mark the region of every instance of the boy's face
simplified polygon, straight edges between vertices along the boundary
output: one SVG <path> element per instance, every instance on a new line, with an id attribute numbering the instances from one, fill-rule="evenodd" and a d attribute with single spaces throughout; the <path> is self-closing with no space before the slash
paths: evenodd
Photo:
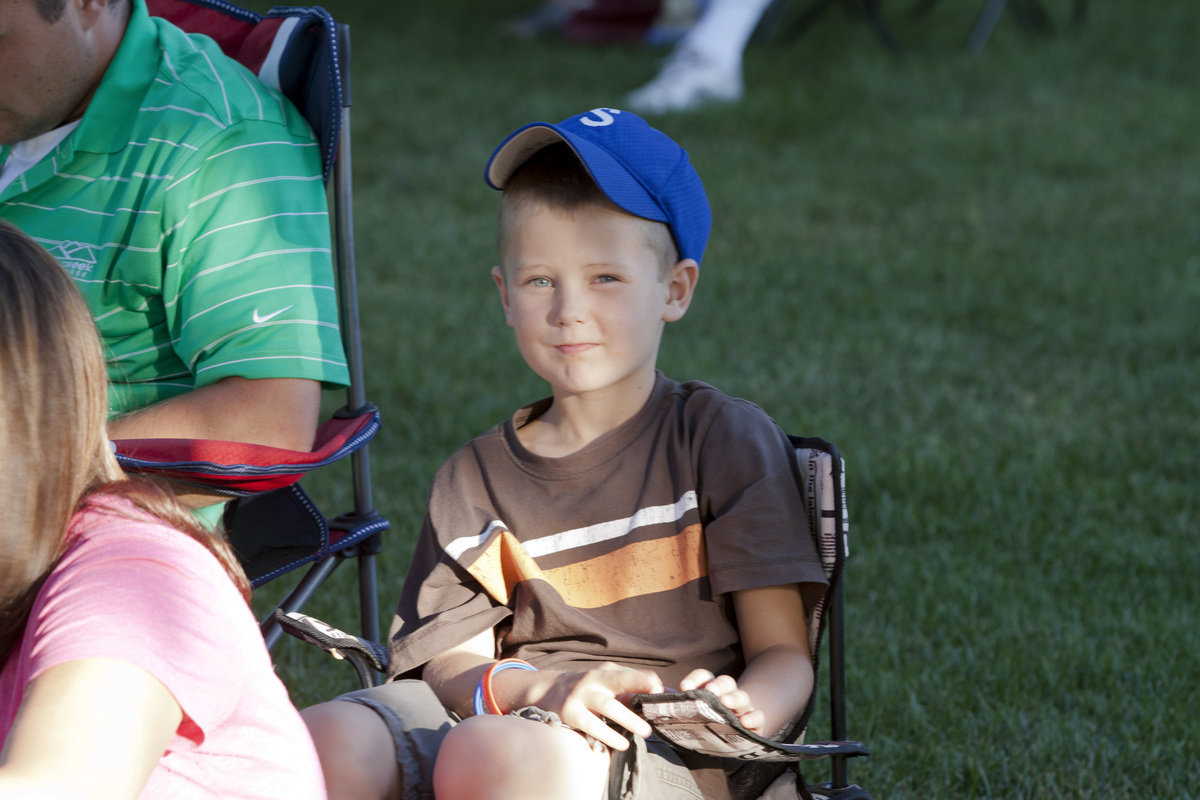
<path id="1" fill-rule="evenodd" d="M 533 203 L 513 217 L 501 255 L 504 267 L 493 269 L 508 323 L 513 328 L 521 354 L 533 371 L 551 384 L 556 397 L 641 388 L 652 382 L 663 323 L 681 318 L 689 305 L 699 269 L 693 260 L 680 261 L 663 277 L 660 252 L 651 246 L 644 220 L 606 206 L 590 205 L 568 212 Z"/>

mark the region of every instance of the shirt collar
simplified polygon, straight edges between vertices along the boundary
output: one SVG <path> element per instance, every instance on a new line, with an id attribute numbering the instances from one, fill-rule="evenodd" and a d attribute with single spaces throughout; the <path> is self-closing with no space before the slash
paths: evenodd
<path id="1" fill-rule="evenodd" d="M 144 0 L 131 0 L 130 18 L 121 43 L 85 111 L 76 135 L 72 138 L 76 149 L 94 152 L 117 152 L 127 145 L 134 120 L 149 87 L 155 79 L 160 62 L 159 33 L 155 21 L 150 17 Z"/>

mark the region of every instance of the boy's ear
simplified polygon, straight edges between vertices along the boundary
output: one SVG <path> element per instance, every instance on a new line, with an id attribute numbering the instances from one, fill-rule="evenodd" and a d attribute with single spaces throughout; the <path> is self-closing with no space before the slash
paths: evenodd
<path id="1" fill-rule="evenodd" d="M 502 268 L 497 265 L 492 268 L 491 273 L 493 279 L 498 289 L 505 317 L 506 323 L 511 325 L 509 301 L 507 286 Z"/>
<path id="2" fill-rule="evenodd" d="M 698 264 L 695 260 L 688 258 L 680 261 L 672 267 L 665 280 L 667 291 L 667 301 L 664 309 L 663 320 L 667 322 L 677 321 L 683 317 L 690 305 L 699 276 Z"/>

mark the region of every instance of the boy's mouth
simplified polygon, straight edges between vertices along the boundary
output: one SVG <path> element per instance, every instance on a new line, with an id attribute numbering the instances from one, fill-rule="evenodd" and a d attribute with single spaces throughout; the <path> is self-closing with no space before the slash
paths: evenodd
<path id="1" fill-rule="evenodd" d="M 566 343 L 554 346 L 557 351 L 565 355 L 574 355 L 582 353 L 596 346 L 596 343 Z"/>

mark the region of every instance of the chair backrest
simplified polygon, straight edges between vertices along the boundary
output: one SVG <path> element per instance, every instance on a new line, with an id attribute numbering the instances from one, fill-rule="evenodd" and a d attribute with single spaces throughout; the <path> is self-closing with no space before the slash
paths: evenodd
<path id="1" fill-rule="evenodd" d="M 870 753 L 861 743 L 846 740 L 842 576 L 849 549 L 843 461 L 834 446 L 822 439 L 790 437 L 796 453 L 794 478 L 804 500 L 805 520 L 798 521 L 799 535 L 811 535 L 829 586 L 818 601 L 807 610 L 810 651 L 814 676 L 819 677 L 823 641 L 828 639 L 827 663 L 832 740 L 806 744 L 803 740 L 820 692 L 816 681 L 807 704 L 774 740 L 745 730 L 711 694 L 698 690 L 634 696 L 632 706 L 648 719 L 660 737 L 677 747 L 719 757 L 738 759 L 747 762 L 730 776 L 736 796 L 757 798 L 777 776 L 777 762 L 795 762 L 826 758 L 832 762 L 832 779 L 828 785 L 840 800 L 870 797 L 846 781 L 846 759 Z"/>
<path id="2" fill-rule="evenodd" d="M 845 561 L 849 556 L 849 526 L 844 477 L 845 464 L 837 449 L 823 438 L 792 436 L 791 441 L 796 450 L 800 484 L 805 501 L 809 526 L 829 584 L 827 591 L 815 607 L 809 610 L 809 631 L 814 670 L 819 666 L 822 639 L 828 637 L 828 665 L 831 739 L 838 742 L 846 740 L 845 670 L 843 608 L 843 574 Z M 805 710 L 794 726 L 793 737 L 802 736 L 815 707 L 817 692 L 815 688 Z M 846 786 L 846 757 L 833 756 L 833 787 Z"/>
<path id="3" fill-rule="evenodd" d="M 282 92 L 305 116 L 322 145 L 324 177 L 328 180 L 335 164 L 342 125 L 342 108 L 349 105 L 348 64 L 341 63 L 347 46 L 338 39 L 343 32 L 324 8 L 290 6 L 273 8 L 264 15 L 235 6 L 222 0 L 147 0 L 150 14 L 167 19 L 187 32 L 207 35 L 221 47 L 222 51 L 254 72 L 265 84 Z"/>
<path id="4" fill-rule="evenodd" d="M 229 537 L 238 553 L 275 549 L 280 542 L 276 531 L 259 531 L 263 523 L 296 515 L 275 513 L 270 497 L 278 498 L 278 506 L 316 521 L 304 535 L 316 543 L 307 556 L 286 555 L 287 570 L 311 562 L 311 570 L 280 605 L 284 611 L 298 610 L 344 556 L 358 559 L 363 635 L 371 639 L 380 638 L 373 557 L 387 523 L 374 509 L 366 443 L 379 427 L 379 411 L 365 399 L 354 243 L 350 148 L 350 88 L 349 31 L 321 7 L 279 6 L 262 15 L 221 0 L 146 0 L 149 11 L 188 32 L 209 36 L 230 56 L 251 70 L 266 84 L 281 91 L 305 117 L 321 144 L 323 174 L 329 194 L 340 328 L 350 377 L 346 405 L 318 432 L 318 447 L 306 454 L 225 442 L 178 442 L 165 450 L 144 443 L 118 442 L 118 459 L 129 469 L 173 475 L 231 495 L 252 495 L 255 513 L 233 514 Z M 294 482 L 304 472 L 347 455 L 353 478 L 353 510 L 326 521 Z M 269 645 L 282 633 L 272 615 L 262 624 Z M 285 570 L 274 559 L 256 582 L 268 580 Z M 254 520 L 249 530 L 244 519 Z"/>
<path id="5" fill-rule="evenodd" d="M 808 522 L 826 576 L 833 585 L 839 578 L 844 561 L 849 555 L 849 531 L 844 482 L 844 462 L 832 444 L 819 438 L 791 437 L 801 474 L 800 481 L 808 515 Z M 823 621 L 832 593 L 828 591 L 816 608 L 810 610 L 810 643 L 814 650 L 819 647 L 823 625 L 816 624 Z"/>

